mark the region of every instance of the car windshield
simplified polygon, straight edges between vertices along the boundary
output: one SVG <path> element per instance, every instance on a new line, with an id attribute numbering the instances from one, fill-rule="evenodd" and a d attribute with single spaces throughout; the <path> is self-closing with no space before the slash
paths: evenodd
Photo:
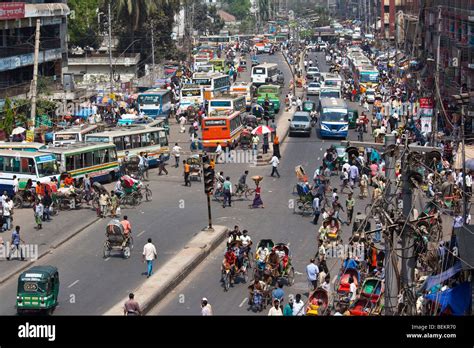
<path id="1" fill-rule="evenodd" d="M 311 83 L 310 82 L 309 87 L 320 87 L 320 84 L 316 83 Z"/>
<path id="2" fill-rule="evenodd" d="M 300 115 L 296 115 L 293 117 L 293 121 L 296 122 L 309 122 L 309 119 L 305 116 Z"/>

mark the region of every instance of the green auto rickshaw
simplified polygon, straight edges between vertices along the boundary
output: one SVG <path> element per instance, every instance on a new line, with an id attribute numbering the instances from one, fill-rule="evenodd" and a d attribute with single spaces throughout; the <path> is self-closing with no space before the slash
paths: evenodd
<path id="1" fill-rule="evenodd" d="M 303 104 L 303 111 L 309 112 L 316 111 L 316 103 L 312 101 L 305 101 Z"/>
<path id="2" fill-rule="evenodd" d="M 59 284 L 59 276 L 58 269 L 53 266 L 34 266 L 19 275 L 18 282 L 16 306 L 18 315 L 26 311 L 39 311 L 51 314 L 58 304 Z"/>
<path id="3" fill-rule="evenodd" d="M 349 109 L 348 111 L 349 129 L 355 129 L 356 127 L 357 119 L 359 118 L 359 114 L 358 110 L 354 109 Z"/>

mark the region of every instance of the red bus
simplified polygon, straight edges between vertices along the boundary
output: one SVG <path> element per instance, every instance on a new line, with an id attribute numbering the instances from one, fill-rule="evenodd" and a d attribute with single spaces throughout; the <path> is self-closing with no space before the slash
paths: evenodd
<path id="1" fill-rule="evenodd" d="M 202 123 L 202 140 L 204 148 L 216 148 L 218 143 L 224 148 L 226 147 L 229 141 L 235 145 L 239 140 L 241 134 L 244 127 L 242 123 L 240 111 L 217 111 L 219 112 L 214 112 L 212 116 L 203 118 Z"/>

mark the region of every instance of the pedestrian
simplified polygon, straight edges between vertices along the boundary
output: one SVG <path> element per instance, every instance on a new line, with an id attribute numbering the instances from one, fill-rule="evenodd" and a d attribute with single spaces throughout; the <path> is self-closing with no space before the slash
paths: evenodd
<path id="1" fill-rule="evenodd" d="M 91 180 L 89 176 L 89 174 L 85 174 L 85 176 L 83 182 L 84 191 L 85 195 L 85 199 L 87 203 L 88 205 L 91 199 L 92 185 Z"/>
<path id="2" fill-rule="evenodd" d="M 117 210 L 119 206 L 119 201 L 117 196 L 113 190 L 110 193 L 110 195 L 111 217 L 115 218 L 116 216 L 117 218 Z"/>
<path id="3" fill-rule="evenodd" d="M 49 192 L 49 190 L 45 190 L 45 194 L 42 200 L 42 203 L 44 207 L 43 221 L 50 221 L 51 219 L 51 210 L 52 201 L 51 196 Z"/>
<path id="4" fill-rule="evenodd" d="M 252 138 L 252 144 L 253 154 L 254 158 L 256 158 L 258 153 L 258 145 L 260 140 L 258 135 L 255 134 Z"/>
<path id="5" fill-rule="evenodd" d="M 288 303 L 285 306 L 283 312 L 283 316 L 293 316 L 293 300 L 294 299 L 290 298 Z"/>
<path id="6" fill-rule="evenodd" d="M 268 133 L 267 133 L 263 135 L 263 154 L 267 154 L 268 153 L 269 145 Z"/>
<path id="7" fill-rule="evenodd" d="M 274 176 L 275 173 L 280 179 L 280 175 L 278 171 L 278 166 L 280 162 L 277 156 L 275 155 L 274 154 L 269 163 L 272 164 L 272 168 L 271 177 L 275 177 Z"/>
<path id="8" fill-rule="evenodd" d="M 222 147 L 220 143 L 217 143 L 217 146 L 215 152 L 216 158 L 218 163 L 222 163 L 223 162 L 222 159 Z"/>
<path id="9" fill-rule="evenodd" d="M 166 162 L 163 154 L 160 154 L 159 159 L 158 165 L 159 167 L 159 171 L 158 175 L 162 176 L 162 172 L 164 172 L 166 176 L 167 174 L 168 176 L 168 172 L 166 168 L 167 163 Z"/>
<path id="10" fill-rule="evenodd" d="M 186 129 L 185 131 L 185 125 L 187 121 L 187 119 L 184 115 L 184 114 L 179 118 L 180 128 L 180 133 L 185 133 Z"/>
<path id="11" fill-rule="evenodd" d="M 152 274 L 153 266 L 153 262 L 157 257 L 157 253 L 156 248 L 152 243 L 152 239 L 148 237 L 148 243 L 144 245 L 143 252 L 143 262 L 147 264 L 147 270 L 146 274 L 148 279 Z"/>
<path id="12" fill-rule="evenodd" d="M 109 197 L 106 191 L 104 191 L 100 193 L 99 200 L 100 212 L 100 216 L 101 218 L 105 218 L 107 214 L 107 209 L 110 203 Z"/>
<path id="13" fill-rule="evenodd" d="M 129 294 L 129 299 L 125 302 L 124 307 L 124 315 L 129 316 L 135 316 L 142 315 L 142 313 L 139 305 L 137 301 L 135 301 L 133 292 Z"/>
<path id="14" fill-rule="evenodd" d="M 16 175 L 14 175 L 13 178 L 13 190 L 15 196 L 18 193 L 19 189 L 19 181 Z"/>
<path id="15" fill-rule="evenodd" d="M 212 316 L 213 314 L 212 307 L 208 302 L 207 298 L 203 297 L 201 301 L 201 312 L 202 316 Z"/>
<path id="16" fill-rule="evenodd" d="M 313 224 L 317 226 L 318 222 L 320 214 L 320 199 L 319 195 L 316 195 L 312 202 L 313 214 L 314 218 L 313 219 Z"/>
<path id="17" fill-rule="evenodd" d="M 24 261 L 23 249 L 20 244 L 22 243 L 25 244 L 20 235 L 20 226 L 16 226 L 15 229 L 12 234 L 11 239 L 11 249 L 8 253 L 7 260 L 10 260 L 11 256 L 11 254 L 16 248 L 17 255 L 20 254 L 20 257 L 21 261 Z"/>
<path id="18" fill-rule="evenodd" d="M 273 156 L 276 156 L 279 160 L 281 157 L 279 147 L 280 143 L 279 142 L 279 138 L 277 134 L 275 134 L 273 142 Z"/>
<path id="19" fill-rule="evenodd" d="M 42 224 L 44 212 L 44 207 L 40 200 L 37 199 L 35 203 L 34 210 L 35 221 L 37 225 L 37 229 L 39 230 L 42 229 Z"/>
<path id="20" fill-rule="evenodd" d="M 308 282 L 312 284 L 313 289 L 311 290 L 315 290 L 317 287 L 317 282 L 319 271 L 318 267 L 315 262 L 315 260 L 313 257 L 311 260 L 310 258 L 310 263 L 306 266 L 306 270 Z"/>
<path id="21" fill-rule="evenodd" d="M 185 161 L 187 160 L 183 160 L 184 176 L 184 182 L 185 182 L 184 186 L 188 186 L 189 183 L 189 187 L 191 187 L 190 174 L 190 165 Z"/>
<path id="22" fill-rule="evenodd" d="M 255 194 L 253 202 L 254 203 L 250 206 L 253 208 L 260 208 L 258 207 L 264 208 L 263 202 L 261 198 L 261 188 L 258 181 L 256 181 L 256 185 Z"/>
<path id="23" fill-rule="evenodd" d="M 304 307 L 304 303 L 301 299 L 301 294 L 296 294 L 295 299 L 295 300 L 293 303 L 293 308 L 292 306 L 293 311 L 292 315 L 295 316 L 304 316 L 305 314 Z"/>
<path id="24" fill-rule="evenodd" d="M 179 167 L 180 153 L 182 149 L 178 144 L 179 143 L 175 143 L 175 145 L 172 150 L 173 154 L 175 158 L 175 167 L 177 168 Z"/>
<path id="25" fill-rule="evenodd" d="M 352 221 L 354 207 L 355 205 L 355 201 L 353 197 L 353 193 L 349 193 L 345 203 L 346 203 L 347 215 L 347 225 L 350 225 Z"/>
<path id="26" fill-rule="evenodd" d="M 277 299 L 276 298 L 273 302 L 273 307 L 269 310 L 268 315 L 269 316 L 283 316 L 282 309 L 281 311 L 280 305 L 280 301 Z"/>
<path id="27" fill-rule="evenodd" d="M 350 184 L 352 190 L 359 178 L 359 170 L 357 166 L 356 165 L 355 161 L 352 161 L 352 166 L 351 164 L 349 174 L 350 180 Z"/>
<path id="28" fill-rule="evenodd" d="M 367 174 L 364 173 L 361 177 L 360 184 L 360 191 L 359 198 L 364 198 L 368 197 L 368 185 L 369 180 Z"/>
<path id="29" fill-rule="evenodd" d="M 229 205 L 230 208 L 231 206 L 232 188 L 232 184 L 229 176 L 227 176 L 223 184 L 223 193 L 224 197 L 223 202 L 223 208 L 225 208 L 226 204 L 227 201 Z"/>
<path id="30" fill-rule="evenodd" d="M 6 232 L 7 231 L 11 230 L 11 226 L 13 209 L 11 208 L 10 199 L 7 195 L 6 197 L 6 191 L 2 199 L 2 213 L 4 221 L 4 225 L 3 228 Z"/>

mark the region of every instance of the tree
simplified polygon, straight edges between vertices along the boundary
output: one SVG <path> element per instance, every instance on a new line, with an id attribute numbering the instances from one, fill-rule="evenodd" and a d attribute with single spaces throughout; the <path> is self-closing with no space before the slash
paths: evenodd
<path id="1" fill-rule="evenodd" d="M 225 0 L 224 3 L 224 7 L 226 11 L 233 15 L 239 20 L 243 20 L 247 19 L 250 13 L 250 8 L 251 4 L 250 0 Z"/>
<path id="2" fill-rule="evenodd" d="M 194 24 L 194 30 L 197 30 L 200 35 L 211 34 L 218 34 L 225 24 L 218 14 L 215 6 L 208 6 L 205 4 L 200 2 L 196 2 L 194 6 L 194 16 L 193 20 Z"/>
<path id="3" fill-rule="evenodd" d="M 239 32 L 243 34 L 248 34 L 255 33 L 255 29 L 256 23 L 255 17 L 251 16 L 246 18 L 241 22 L 241 24 L 239 28 Z"/>
<path id="4" fill-rule="evenodd" d="M 15 127 L 15 113 L 13 104 L 10 98 L 6 98 L 3 110 L 4 116 L 2 120 L 0 122 L 0 129 L 2 129 L 5 133 L 8 138 Z"/>
<path id="5" fill-rule="evenodd" d="M 103 4 L 103 0 L 69 0 L 68 4 L 71 10 L 74 14 L 68 22 L 68 31 L 70 38 L 70 44 L 81 47 L 89 46 L 97 49 L 100 45 L 99 30 L 99 25 L 97 19 L 97 11 Z"/>

